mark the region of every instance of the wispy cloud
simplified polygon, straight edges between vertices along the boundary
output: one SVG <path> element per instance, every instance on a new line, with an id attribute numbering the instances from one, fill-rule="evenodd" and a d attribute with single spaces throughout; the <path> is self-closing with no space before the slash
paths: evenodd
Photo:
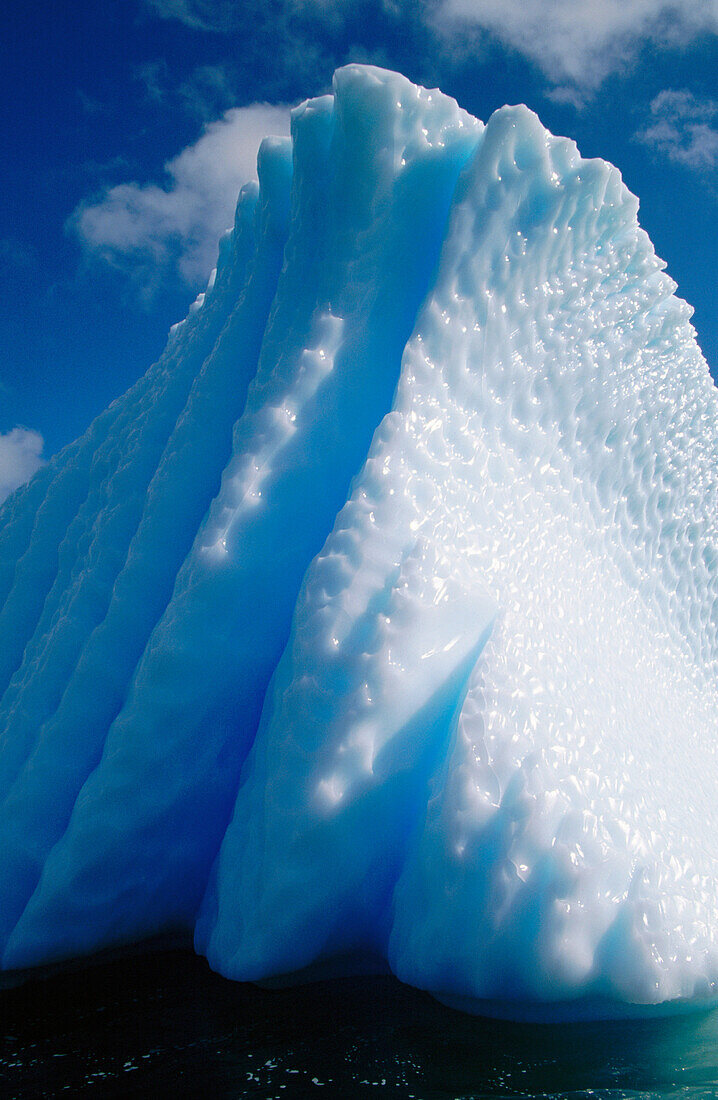
<path id="1" fill-rule="evenodd" d="M 147 6 L 161 18 L 176 19 L 192 28 L 209 32 L 226 32 L 236 27 L 242 18 L 240 5 L 234 0 L 146 0 Z"/>
<path id="2" fill-rule="evenodd" d="M 42 436 L 38 433 L 21 427 L 17 427 L 5 434 L 0 434 L 0 503 L 14 490 L 26 482 L 43 463 L 42 452 L 44 444 Z"/>
<path id="3" fill-rule="evenodd" d="M 659 93 L 650 104 L 650 123 L 636 135 L 641 142 L 652 147 L 675 162 L 697 169 L 709 169 L 718 166 L 718 103 L 705 99 L 699 99 L 688 91 L 667 89 Z"/>
<path id="4" fill-rule="evenodd" d="M 132 273 L 148 294 L 172 270 L 192 287 L 206 279 L 216 257 L 217 242 L 223 231 L 232 223 L 235 203 L 241 185 L 256 176 L 256 154 L 264 136 L 289 133 L 289 112 L 286 106 L 255 105 L 230 109 L 220 119 L 206 126 L 199 139 L 167 163 L 165 184 L 129 182 L 109 187 L 99 198 L 80 204 L 69 221 L 88 253 Z"/>
<path id="5" fill-rule="evenodd" d="M 229 108 L 236 100 L 232 79 L 226 67 L 221 65 L 205 65 L 197 67 L 185 81 L 180 84 L 177 94 L 188 113 L 193 114 L 204 121 L 208 121 L 217 117 L 219 113 Z"/>
<path id="6" fill-rule="evenodd" d="M 166 61 L 162 59 L 136 67 L 135 78 L 143 86 L 146 100 L 161 108 L 179 108 L 205 122 L 216 119 L 221 113 L 231 107 L 236 100 L 233 78 L 225 65 L 205 65 L 196 67 L 180 84 L 173 81 Z"/>
<path id="7" fill-rule="evenodd" d="M 281 21 L 314 13 L 324 27 L 343 24 L 356 33 L 358 11 L 364 10 L 376 18 L 378 11 L 406 21 L 420 19 L 445 49 L 468 54 L 476 48 L 476 32 L 492 37 L 534 63 L 556 89 L 556 99 L 576 103 L 597 88 L 609 74 L 627 67 L 646 43 L 658 48 L 681 46 L 701 33 L 718 34 L 718 6 L 715 0 L 277 0 L 272 9 L 274 18 Z M 242 8 L 231 0 L 144 0 L 154 15 L 179 20 L 191 28 L 218 33 L 243 33 Z"/>
<path id="8" fill-rule="evenodd" d="M 437 25 L 445 36 L 456 40 L 462 27 L 480 27 L 536 64 L 553 84 L 593 90 L 612 72 L 621 69 L 634 57 L 643 43 L 665 48 L 683 44 L 702 32 L 718 33 L 718 7 L 713 0 L 441 0 L 434 14 Z"/>
<path id="9" fill-rule="evenodd" d="M 0 270 L 5 269 L 9 278 L 15 277 L 19 274 L 37 271 L 39 261 L 35 251 L 25 242 L 17 237 L 0 238 Z"/>

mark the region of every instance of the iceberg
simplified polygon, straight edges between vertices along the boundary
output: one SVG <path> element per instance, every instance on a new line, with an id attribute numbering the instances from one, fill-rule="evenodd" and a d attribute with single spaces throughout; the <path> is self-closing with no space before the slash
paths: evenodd
<path id="1" fill-rule="evenodd" d="M 267 139 L 259 151 L 259 184 L 244 188 L 210 282 L 149 372 L 0 509 L 0 959 L 12 972 L 184 930 L 219 973 L 243 981 L 382 961 L 401 979 L 463 1009 L 515 1016 L 598 1016 L 713 1003 L 718 997 L 718 396 L 683 304 L 637 219 L 638 204 L 610 164 L 581 158 L 573 142 L 549 134 L 527 107 L 502 107 L 483 126 L 448 97 L 371 66 L 351 65 L 336 72 L 331 92 L 292 111 L 291 139 Z"/>

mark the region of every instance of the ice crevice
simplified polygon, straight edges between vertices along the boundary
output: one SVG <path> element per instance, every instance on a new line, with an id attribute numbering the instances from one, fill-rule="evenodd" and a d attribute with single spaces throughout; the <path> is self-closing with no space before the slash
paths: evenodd
<path id="1" fill-rule="evenodd" d="M 638 204 L 612 165 L 582 158 L 573 142 L 550 135 L 525 107 L 503 107 L 483 126 L 446 97 L 369 65 L 339 69 L 331 92 L 294 110 L 291 142 L 269 139 L 260 153 L 260 188 L 244 189 L 213 279 L 155 367 L 0 511 L 0 625 L 11 641 L 1 654 L 0 759 L 0 940 L 5 968 L 30 967 L 184 927 L 216 970 L 237 979 L 267 979 L 361 952 L 385 958 L 397 976 L 459 1007 L 514 1016 L 607 1015 L 713 1002 L 718 994 L 718 738 L 718 397 L 683 303 L 637 219 Z"/>

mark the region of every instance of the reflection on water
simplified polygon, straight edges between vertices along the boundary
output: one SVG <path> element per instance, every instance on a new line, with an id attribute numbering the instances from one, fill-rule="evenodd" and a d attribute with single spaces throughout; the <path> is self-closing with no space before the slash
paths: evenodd
<path id="1" fill-rule="evenodd" d="M 0 994 L 0 1094 L 4 1097 L 50 1097 L 88 1093 L 96 1096 L 209 1097 L 362 1097 L 381 1091 L 408 1098 L 541 1097 L 718 1097 L 718 1013 L 645 1021 L 555 1025 L 515 1024 L 464 1016 L 387 977 L 336 980 L 275 992 L 223 981 L 187 951 L 124 960 L 35 982 Z"/>

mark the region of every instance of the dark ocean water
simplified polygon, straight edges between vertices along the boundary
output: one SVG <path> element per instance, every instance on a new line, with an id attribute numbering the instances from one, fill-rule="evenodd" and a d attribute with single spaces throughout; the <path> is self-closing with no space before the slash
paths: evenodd
<path id="1" fill-rule="evenodd" d="M 718 1013 L 598 1024 L 515 1024 L 462 1015 L 387 977 L 341 979 L 276 992 L 228 982 L 210 972 L 205 963 L 188 952 L 176 951 L 109 963 L 37 981 L 0 993 L 0 1097 L 17 1098 L 86 1095 L 101 1097 L 316 1097 L 367 1097 L 381 1093 L 406 1098 L 561 1097 L 581 1098 L 718 1097 Z"/>

